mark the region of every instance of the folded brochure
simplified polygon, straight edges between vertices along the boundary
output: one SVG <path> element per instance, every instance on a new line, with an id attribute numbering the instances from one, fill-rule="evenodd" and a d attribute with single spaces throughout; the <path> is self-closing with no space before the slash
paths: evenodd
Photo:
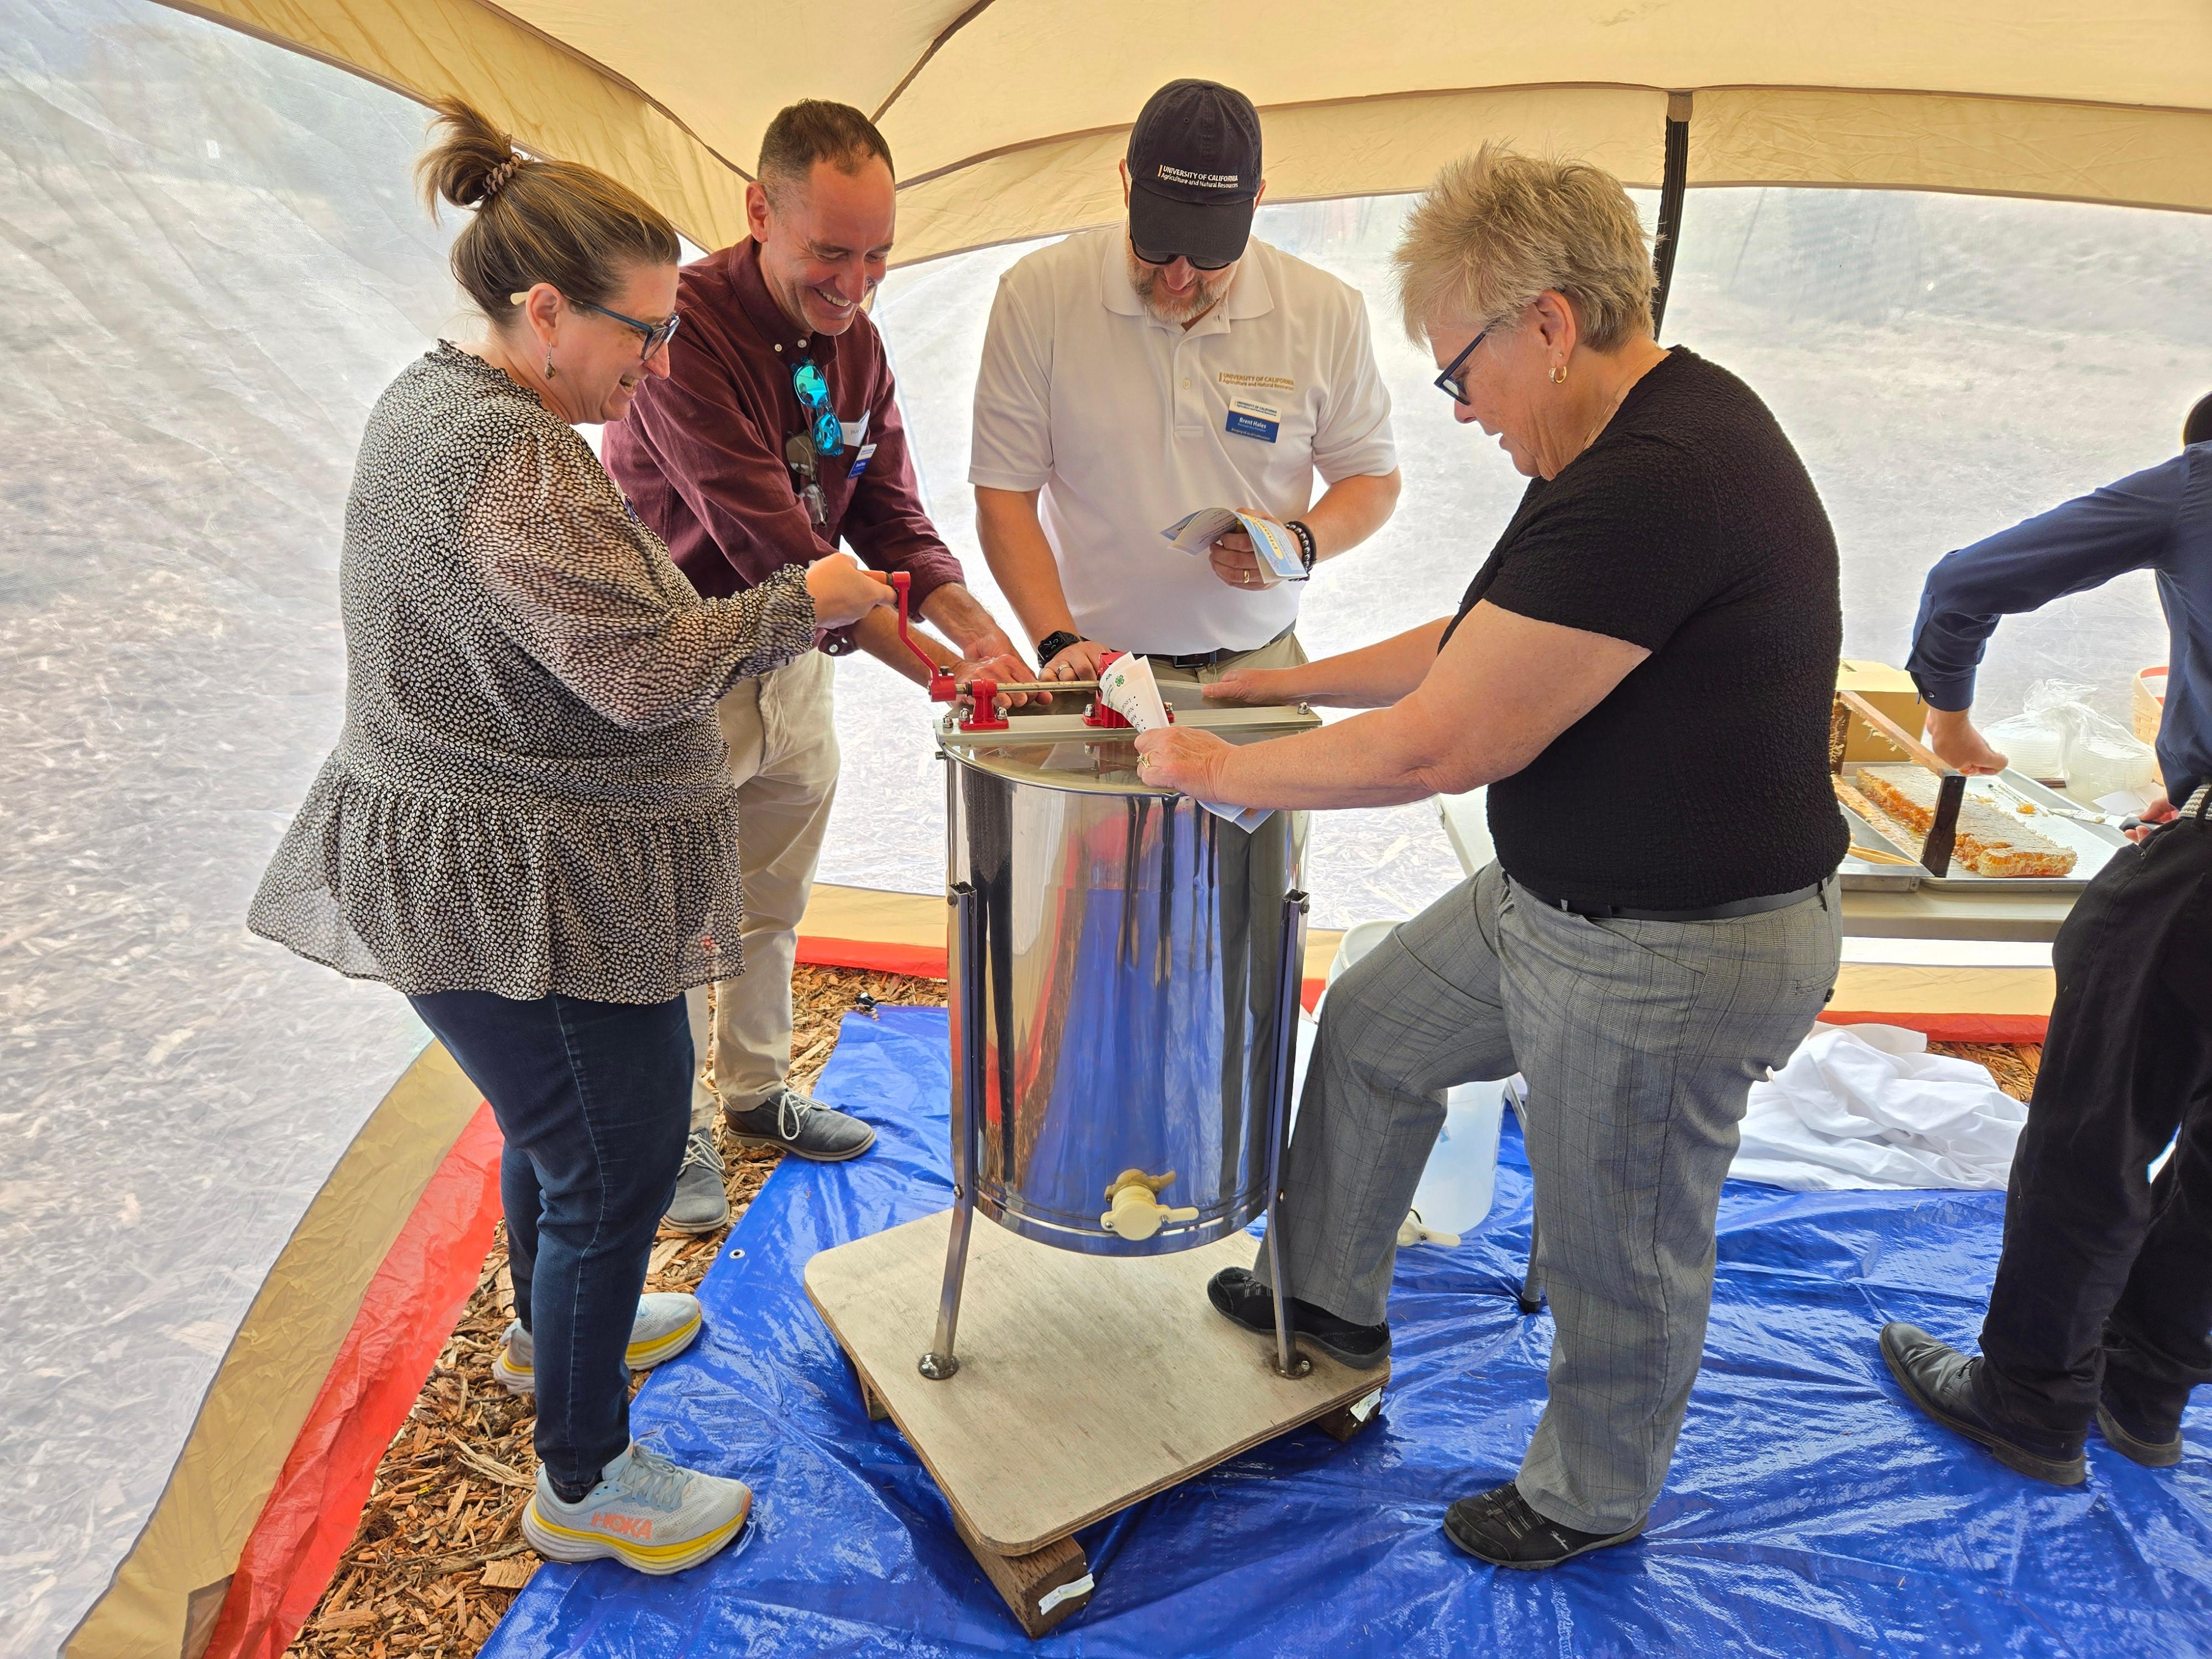
<path id="1" fill-rule="evenodd" d="M 1241 528 L 1249 538 L 1264 567 L 1276 580 L 1303 578 L 1306 574 L 1298 544 L 1286 527 L 1275 520 L 1218 507 L 1193 513 L 1160 532 L 1178 550 L 1194 555 L 1203 554 L 1221 536 Z"/>
<path id="2" fill-rule="evenodd" d="M 1100 696 L 1109 707 L 1141 732 L 1166 728 L 1169 724 L 1164 702 L 1147 657 L 1126 653 L 1107 665 L 1100 673 Z M 1268 817 L 1273 809 L 1234 807 L 1200 802 L 1205 809 L 1242 830 L 1250 831 Z"/>

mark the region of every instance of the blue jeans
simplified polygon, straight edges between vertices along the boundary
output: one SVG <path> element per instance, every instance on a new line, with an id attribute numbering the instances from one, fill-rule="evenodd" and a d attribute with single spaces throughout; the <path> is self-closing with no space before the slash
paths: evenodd
<path id="1" fill-rule="evenodd" d="M 556 995 L 524 1002 L 465 989 L 410 997 L 415 1009 L 489 1101 L 505 1138 L 501 1176 L 516 1316 L 532 1336 L 537 1413 L 534 1446 L 551 1480 L 565 1486 L 589 1486 L 629 1443 L 627 1346 L 659 1221 L 672 1197 L 688 1133 L 693 1054 L 684 997 L 643 1006 Z"/>

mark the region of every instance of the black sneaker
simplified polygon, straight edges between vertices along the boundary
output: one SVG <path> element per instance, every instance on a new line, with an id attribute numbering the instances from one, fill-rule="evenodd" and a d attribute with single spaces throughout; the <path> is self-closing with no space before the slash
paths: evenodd
<path id="1" fill-rule="evenodd" d="M 1376 1369 L 1388 1358 L 1391 1348 L 1389 1325 L 1362 1326 L 1352 1323 L 1294 1296 L 1291 1300 L 1291 1333 L 1336 1362 L 1359 1371 Z M 1228 1268 L 1215 1275 L 1207 1286 L 1208 1299 L 1218 1312 L 1249 1331 L 1272 1337 L 1275 1333 L 1275 1303 L 1272 1290 L 1245 1268 Z"/>
<path id="2" fill-rule="evenodd" d="M 2083 1434 L 2063 1436 L 2027 1428 L 1987 1413 L 1976 1401 L 1972 1386 L 1975 1372 L 1983 1362 L 1961 1354 L 1910 1323 L 1891 1322 L 1881 1328 L 1879 1344 L 1886 1364 L 1910 1401 L 1937 1423 L 1989 1449 L 2007 1468 L 2057 1486 L 2077 1486 L 2086 1481 L 2087 1462 L 2082 1452 Z"/>
<path id="3" fill-rule="evenodd" d="M 823 1105 L 787 1086 L 755 1107 L 741 1112 L 725 1104 L 724 1118 L 738 1145 L 776 1147 L 811 1161 L 830 1162 L 848 1160 L 867 1151 L 876 1139 L 876 1130 L 857 1118 Z"/>
<path id="4" fill-rule="evenodd" d="M 1474 1497 L 1454 1502 L 1446 1513 L 1443 1528 L 1450 1541 L 1463 1552 L 1497 1566 L 1519 1570 L 1537 1570 L 1554 1566 L 1573 1557 L 1631 1540 L 1641 1534 L 1647 1523 L 1644 1518 L 1613 1534 L 1584 1532 L 1553 1521 L 1534 1511 L 1518 1492 L 1516 1484 L 1510 1482 Z"/>

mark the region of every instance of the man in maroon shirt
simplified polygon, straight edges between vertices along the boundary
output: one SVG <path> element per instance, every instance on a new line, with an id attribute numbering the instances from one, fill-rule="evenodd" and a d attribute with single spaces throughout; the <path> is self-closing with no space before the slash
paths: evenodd
<path id="1" fill-rule="evenodd" d="M 786 565 L 829 556 L 843 538 L 868 566 L 909 574 L 915 608 L 958 645 L 928 644 L 961 677 L 1032 678 L 1004 632 L 962 584 L 962 571 L 923 510 L 884 349 L 861 304 L 885 272 L 896 215 L 889 149 L 872 123 L 850 106 L 811 100 L 783 110 L 767 129 L 757 182 L 746 192 L 750 238 L 684 269 L 668 375 L 644 386 L 628 420 L 605 428 L 605 465 L 702 596 L 740 592 Z M 718 1106 L 740 1144 L 775 1146 L 819 1161 L 854 1158 L 873 1143 L 873 1129 L 788 1087 L 795 940 L 830 813 L 838 769 L 830 658 L 860 647 L 918 682 L 927 675 L 898 640 L 895 615 L 879 609 L 850 629 L 827 632 L 815 653 L 731 690 L 718 708 L 738 796 L 744 974 L 729 981 L 690 994 L 695 1042 L 714 1081 L 696 1083 L 691 1142 L 667 1220 L 687 1231 L 710 1231 L 728 1215 L 712 1125 Z"/>

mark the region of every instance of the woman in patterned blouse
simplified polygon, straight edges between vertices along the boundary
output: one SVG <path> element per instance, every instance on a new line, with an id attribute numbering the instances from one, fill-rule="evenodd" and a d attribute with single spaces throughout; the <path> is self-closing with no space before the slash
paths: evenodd
<path id="1" fill-rule="evenodd" d="M 690 1296 L 641 1296 L 650 1247 L 684 1147 L 693 1060 L 684 991 L 735 975 L 741 914 L 736 808 L 713 709 L 732 681 L 781 665 L 890 595 L 846 555 L 796 567 L 737 597 L 702 600 L 635 517 L 572 424 L 621 420 L 645 376 L 666 374 L 680 243 L 663 216 L 624 187 L 587 167 L 526 158 L 472 109 L 447 103 L 419 170 L 428 200 L 475 210 L 453 249 L 453 272 L 490 325 L 481 343 L 440 347 L 402 372 L 370 414 L 352 484 L 339 580 L 349 665 L 344 729 L 262 881 L 248 924 L 307 957 L 401 990 L 489 1101 L 507 1140 L 501 1173 L 517 1313 L 496 1365 L 502 1382 L 537 1395 L 538 1485 L 522 1527 L 541 1555 L 569 1561 L 612 1556 L 647 1572 L 673 1572 L 715 1552 L 738 1532 L 751 1503 L 744 1485 L 683 1468 L 629 1437 L 628 1372 L 673 1356 L 697 1337 L 702 1313 Z"/>

